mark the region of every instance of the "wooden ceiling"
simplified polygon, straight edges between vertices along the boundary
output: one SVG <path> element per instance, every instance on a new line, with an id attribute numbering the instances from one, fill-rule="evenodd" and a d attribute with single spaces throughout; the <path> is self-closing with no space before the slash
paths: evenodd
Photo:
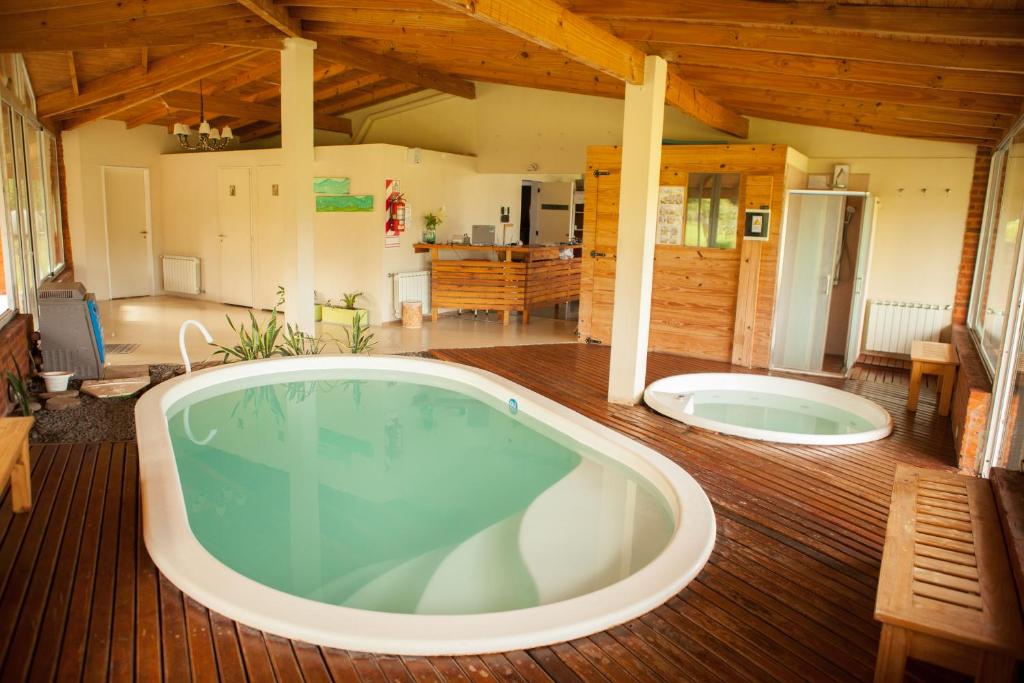
<path id="1" fill-rule="evenodd" d="M 42 118 L 69 129 L 100 118 L 121 119 L 131 126 L 198 120 L 200 78 L 210 119 L 216 126 L 228 123 L 246 139 L 275 134 L 279 128 L 279 49 L 283 36 L 300 35 L 318 41 L 315 81 L 317 128 L 350 132 L 344 113 L 426 89 L 474 98 L 474 80 L 622 98 L 625 84 L 641 82 L 644 54 L 660 54 L 671 62 L 667 102 L 712 127 L 745 138 L 748 116 L 909 137 L 993 145 L 1024 110 L 1024 0 L 678 0 L 213 0 L 4 0 L 0 5 L 0 52 L 24 52 Z"/>

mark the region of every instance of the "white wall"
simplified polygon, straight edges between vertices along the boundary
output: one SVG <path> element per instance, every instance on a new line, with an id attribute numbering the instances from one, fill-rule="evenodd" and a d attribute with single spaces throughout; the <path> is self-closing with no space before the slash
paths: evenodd
<path id="1" fill-rule="evenodd" d="M 751 119 L 748 142 L 789 144 L 809 157 L 808 173 L 830 172 L 834 163 L 850 163 L 852 174 L 870 174 L 869 188 L 880 202 L 867 297 L 952 304 L 975 152 L 972 145 L 916 140 L 755 119 Z M 351 114 L 357 131 L 373 113 L 376 117 L 364 135 L 367 142 L 396 142 L 438 149 L 454 149 L 477 156 L 479 171 L 498 173 L 582 173 L 587 145 L 621 144 L 623 104 L 621 100 L 478 83 L 476 100 L 427 96 L 428 106 L 407 110 L 418 95 Z M 664 138 L 669 140 L 715 142 L 736 140 L 696 122 L 672 107 L 666 109 Z"/>
<path id="2" fill-rule="evenodd" d="M 445 207 L 448 219 L 438 234 L 439 240 L 467 231 L 472 223 L 497 223 L 500 205 L 513 206 L 512 220 L 518 223 L 519 175 L 483 175 L 476 173 L 474 158 L 443 153 L 423 151 L 419 165 L 410 162 L 407 148 L 390 145 L 316 147 L 315 172 L 318 176 L 342 176 L 351 178 L 351 193 L 374 195 L 373 213 L 316 213 L 316 260 L 315 287 L 324 297 L 340 301 L 342 292 L 362 291 L 373 322 L 393 320 L 390 273 L 427 269 L 429 256 L 414 253 L 412 245 L 422 238 L 424 212 Z M 260 169 L 280 165 L 280 150 L 271 149 L 197 154 L 173 154 L 161 158 L 163 196 L 178 194 L 189 199 L 183 202 L 165 202 L 163 212 L 164 235 L 162 240 L 163 252 L 198 256 L 203 259 L 207 290 L 202 297 L 218 301 L 219 253 L 215 185 L 217 167 L 239 166 Z M 413 215 L 397 249 L 384 247 L 384 200 L 385 178 L 397 178 Z M 265 253 L 268 249 L 257 238 L 256 249 Z"/>
<path id="3" fill-rule="evenodd" d="M 159 273 L 158 260 L 162 230 L 163 199 L 158 189 L 161 185 L 160 161 L 162 153 L 174 148 L 175 142 L 162 126 L 143 126 L 128 130 L 121 121 L 102 120 L 63 134 L 64 159 L 67 176 L 67 208 L 76 277 L 101 299 L 109 299 L 109 270 L 106 249 L 101 168 L 105 165 L 146 168 L 150 170 L 151 200 L 153 227 L 154 272 Z"/>

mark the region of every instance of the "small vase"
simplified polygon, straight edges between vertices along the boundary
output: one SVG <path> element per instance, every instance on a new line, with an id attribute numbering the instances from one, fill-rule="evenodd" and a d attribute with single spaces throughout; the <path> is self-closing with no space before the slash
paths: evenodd
<path id="1" fill-rule="evenodd" d="M 424 243 L 430 244 L 434 244 L 436 241 L 436 228 L 431 226 L 426 228 L 423 235 L 423 239 Z"/>

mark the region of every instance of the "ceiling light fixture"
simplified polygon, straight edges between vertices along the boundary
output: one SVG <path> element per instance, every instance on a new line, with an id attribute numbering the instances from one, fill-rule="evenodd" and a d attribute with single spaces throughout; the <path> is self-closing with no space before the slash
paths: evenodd
<path id="1" fill-rule="evenodd" d="M 198 138 L 193 138 L 191 129 L 188 124 L 179 122 L 174 124 L 173 133 L 177 138 L 181 148 L 187 151 L 219 151 L 225 149 L 232 141 L 234 137 L 230 127 L 225 125 L 222 130 L 212 128 L 205 118 L 202 85 L 202 80 L 200 80 L 200 125 L 198 131 Z"/>

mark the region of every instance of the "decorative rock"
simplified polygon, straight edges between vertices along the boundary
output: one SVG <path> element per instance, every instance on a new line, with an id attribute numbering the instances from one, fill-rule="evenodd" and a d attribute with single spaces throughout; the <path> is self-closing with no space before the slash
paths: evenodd
<path id="1" fill-rule="evenodd" d="M 114 379 L 118 380 L 131 379 L 136 379 L 149 376 L 149 367 L 146 365 L 109 365 L 103 368 L 103 379 L 108 380 Z"/>
<path id="2" fill-rule="evenodd" d="M 81 403 L 81 398 L 74 396 L 57 396 L 46 401 L 46 410 L 58 411 L 78 407 Z"/>
<path id="3" fill-rule="evenodd" d="M 126 397 L 133 395 L 150 384 L 150 377 L 147 375 L 135 377 L 119 379 L 85 380 L 80 387 L 82 392 L 100 399 Z"/>
<path id="4" fill-rule="evenodd" d="M 35 401 L 29 401 L 29 407 L 30 411 L 35 412 L 41 410 L 42 406 L 39 402 Z"/>
<path id="5" fill-rule="evenodd" d="M 59 392 L 44 392 L 37 394 L 38 397 L 45 400 L 60 397 L 75 397 L 79 396 L 79 391 L 75 389 L 71 389 Z"/>

